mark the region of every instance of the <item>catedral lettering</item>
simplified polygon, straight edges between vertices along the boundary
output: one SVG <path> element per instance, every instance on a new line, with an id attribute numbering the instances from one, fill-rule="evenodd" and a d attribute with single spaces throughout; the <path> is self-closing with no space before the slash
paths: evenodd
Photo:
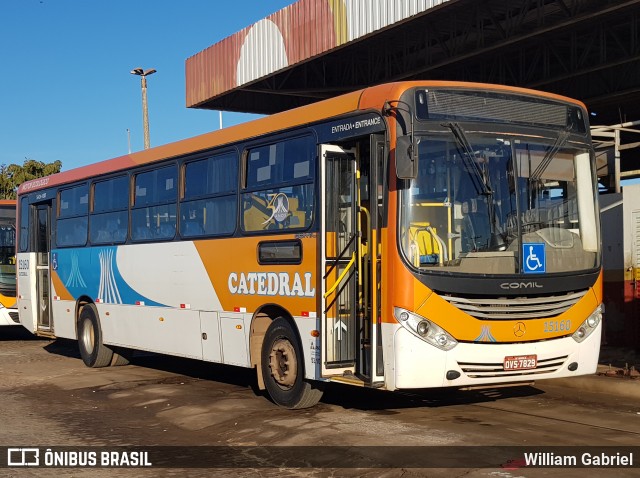
<path id="1" fill-rule="evenodd" d="M 228 287 L 231 294 L 248 295 L 277 296 L 290 297 L 288 296 L 309 297 L 315 297 L 315 289 L 312 285 L 312 273 L 304 273 L 304 282 L 298 273 L 294 273 L 292 282 L 289 273 L 259 272 L 250 272 L 248 273 L 230 273 L 228 280 Z"/>
<path id="2" fill-rule="evenodd" d="M 19 187 L 17 240 L 19 321 L 35 334 L 77 340 L 83 362 L 91 368 L 126 364 L 125 347 L 255 369 L 259 386 L 264 387 L 274 402 L 286 408 L 306 408 L 319 402 L 326 384 L 333 381 L 390 391 L 442 387 L 469 389 L 523 384 L 539 380 L 595 373 L 602 329 L 602 283 L 597 171 L 596 162 L 585 105 L 569 98 L 506 86 L 439 81 L 415 81 L 379 85 L 211 133 L 91 165 Z M 117 326 L 109 316 L 117 306 Z"/>

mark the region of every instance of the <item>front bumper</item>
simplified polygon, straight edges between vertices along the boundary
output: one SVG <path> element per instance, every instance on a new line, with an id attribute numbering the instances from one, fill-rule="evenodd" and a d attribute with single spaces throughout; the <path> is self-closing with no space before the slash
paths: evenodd
<path id="1" fill-rule="evenodd" d="M 2 307 L 0 310 L 0 326 L 20 325 L 18 313 L 18 309 L 10 308 L 6 308 Z"/>
<path id="2" fill-rule="evenodd" d="M 453 349 L 446 352 L 426 343 L 398 325 L 394 335 L 394 363 L 391 369 L 394 374 L 395 388 L 463 387 L 522 382 L 551 378 L 560 378 L 596 373 L 602 330 L 601 321 L 594 332 L 581 343 L 577 343 L 571 336 L 534 342 L 511 344 L 479 343 L 460 343 Z M 529 370 L 504 371 L 503 364 L 505 357 L 529 355 L 537 355 L 537 368 Z M 457 378 L 450 380 L 446 378 L 449 371 L 459 373 Z"/>

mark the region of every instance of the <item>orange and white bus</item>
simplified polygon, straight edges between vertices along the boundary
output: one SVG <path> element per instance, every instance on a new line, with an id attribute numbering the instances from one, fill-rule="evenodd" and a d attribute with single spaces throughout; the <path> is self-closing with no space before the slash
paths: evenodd
<path id="1" fill-rule="evenodd" d="M 299 409 L 317 403 L 327 382 L 333 381 L 392 390 L 438 387 L 465 388 L 525 383 L 540 379 L 590 374 L 596 370 L 602 326 L 601 259 L 596 173 L 586 110 L 583 104 L 557 95 L 495 85 L 424 81 L 379 85 L 233 127 L 27 182 L 19 187 L 18 301 L 21 323 L 36 334 L 77 339 L 84 363 L 94 368 L 126 362 L 126 349 L 137 349 L 257 369 L 257 382 L 279 406 Z"/>
<path id="2" fill-rule="evenodd" d="M 0 326 L 7 325 L 19 325 L 18 311 L 16 307 L 16 249 L 15 245 L 16 235 L 16 200 L 0 200 Z"/>

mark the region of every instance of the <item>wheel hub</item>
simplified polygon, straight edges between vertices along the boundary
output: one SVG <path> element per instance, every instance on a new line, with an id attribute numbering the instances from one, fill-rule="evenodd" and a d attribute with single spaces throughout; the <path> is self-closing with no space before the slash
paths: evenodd
<path id="1" fill-rule="evenodd" d="M 289 388 L 294 385 L 297 375 L 297 363 L 295 351 L 292 344 L 287 339 L 278 339 L 273 344 L 270 355 L 270 366 L 272 375 L 277 383 L 281 386 Z"/>
<path id="2" fill-rule="evenodd" d="M 95 339 L 93 326 L 90 320 L 85 319 L 83 326 L 83 331 L 82 336 L 83 342 L 87 351 L 91 353 L 93 351 Z"/>

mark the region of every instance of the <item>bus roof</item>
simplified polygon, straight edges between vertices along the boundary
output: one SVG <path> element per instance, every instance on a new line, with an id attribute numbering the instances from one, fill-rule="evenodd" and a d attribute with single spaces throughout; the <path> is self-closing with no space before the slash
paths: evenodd
<path id="1" fill-rule="evenodd" d="M 397 99 L 406 89 L 414 87 L 448 87 L 493 90 L 530 95 L 577 104 L 584 108 L 584 104 L 576 100 L 558 95 L 529 89 L 499 85 L 476 83 L 437 81 L 412 81 L 391 83 L 374 86 L 315 103 L 201 135 L 92 164 L 42 178 L 35 179 L 22 183 L 18 190 L 18 195 L 34 191 L 86 179 L 103 174 L 125 170 L 134 167 L 234 143 L 240 141 L 317 122 L 321 120 L 346 114 L 360 110 L 373 109 L 380 110 L 387 99 Z"/>

